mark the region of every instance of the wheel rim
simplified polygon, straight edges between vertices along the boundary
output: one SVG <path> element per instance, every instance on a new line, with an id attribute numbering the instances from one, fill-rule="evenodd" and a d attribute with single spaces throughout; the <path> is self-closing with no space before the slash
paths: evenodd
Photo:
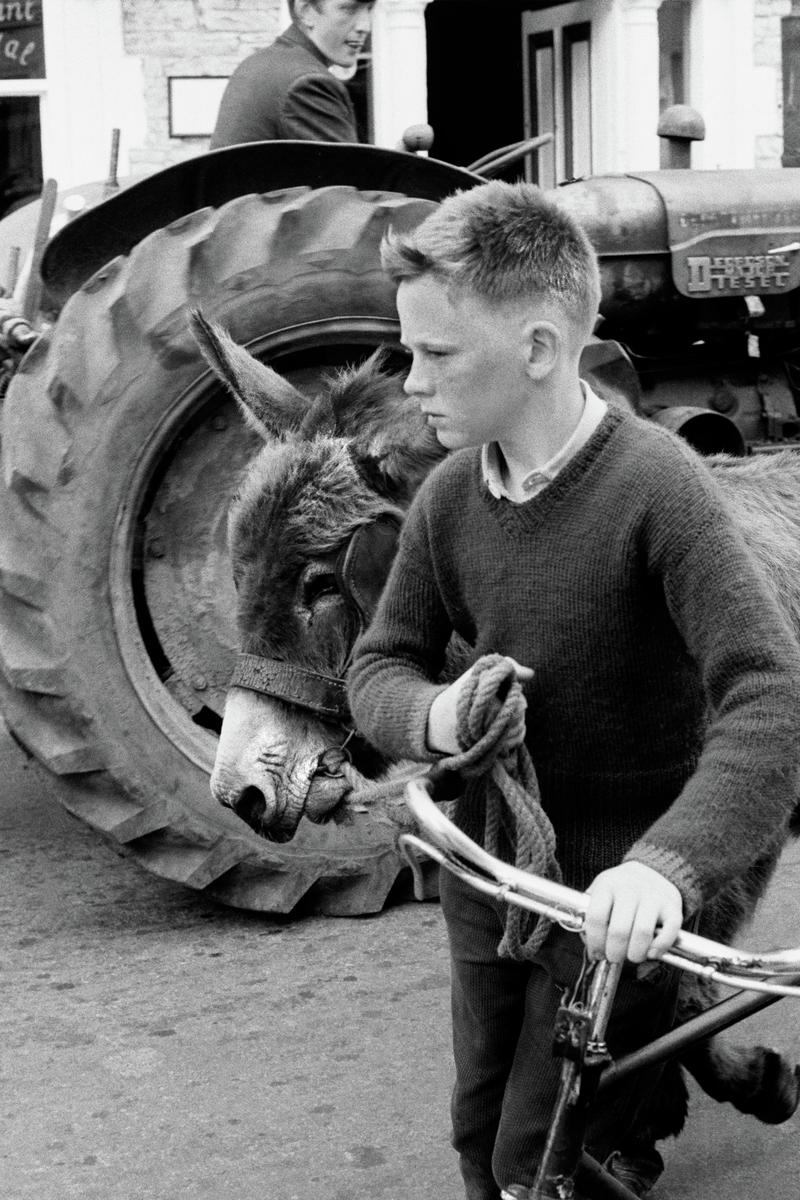
<path id="1" fill-rule="evenodd" d="M 116 518 L 109 565 L 110 594 L 117 640 L 124 668 L 140 702 L 166 738 L 190 761 L 211 774 L 227 688 L 237 648 L 234 591 L 226 548 L 227 508 L 238 477 L 261 443 L 240 418 L 235 404 L 209 370 L 204 372 L 169 405 L 135 462 Z M 379 345 L 398 342 L 398 321 L 386 318 L 342 317 L 283 328 L 248 342 L 245 348 L 280 371 L 300 389 L 311 391 L 321 374 L 364 356 Z"/>

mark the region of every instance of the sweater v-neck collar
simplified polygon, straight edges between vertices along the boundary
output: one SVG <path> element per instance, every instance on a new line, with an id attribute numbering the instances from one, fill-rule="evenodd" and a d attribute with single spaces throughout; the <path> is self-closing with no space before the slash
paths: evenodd
<path id="1" fill-rule="evenodd" d="M 540 525 L 564 497 L 586 473 L 606 446 L 624 418 L 623 410 L 610 406 L 602 420 L 588 440 L 548 485 L 530 499 L 517 504 L 505 498 L 493 496 L 482 475 L 480 453 L 476 454 L 475 466 L 480 479 L 480 495 L 483 502 L 503 527 L 511 531 L 527 531 Z"/>

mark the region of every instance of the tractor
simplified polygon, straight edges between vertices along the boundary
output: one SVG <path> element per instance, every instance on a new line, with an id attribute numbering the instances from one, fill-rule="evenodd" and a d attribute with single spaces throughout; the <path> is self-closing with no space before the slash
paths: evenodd
<path id="1" fill-rule="evenodd" d="M 313 390 L 319 376 L 399 341 L 393 289 L 380 268 L 379 247 L 386 228 L 416 224 L 445 194 L 473 186 L 532 152 L 530 144 L 507 148 L 469 170 L 403 148 L 265 141 L 207 153 L 120 188 L 90 206 L 69 195 L 72 219 L 39 246 L 22 311 L 2 300 L 2 478 L 0 482 L 0 709 L 15 740 L 56 776 L 63 805 L 148 870 L 236 907 L 265 912 L 314 911 L 335 915 L 377 911 L 408 882 L 393 830 L 367 815 L 347 827 L 319 825 L 285 844 L 262 839 L 212 799 L 209 780 L 236 648 L 233 587 L 225 538 L 228 501 L 257 442 L 204 362 L 186 319 L 195 307 L 302 390 Z M 703 454 L 762 455 L 800 443 L 800 170 L 698 172 L 678 168 L 572 180 L 557 188 L 560 201 L 582 222 L 600 255 L 604 318 L 584 356 L 584 372 L 598 392 L 680 432 Z"/>

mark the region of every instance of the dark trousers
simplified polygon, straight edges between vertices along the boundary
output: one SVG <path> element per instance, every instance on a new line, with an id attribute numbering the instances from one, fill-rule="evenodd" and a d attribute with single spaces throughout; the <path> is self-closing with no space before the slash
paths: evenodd
<path id="1" fill-rule="evenodd" d="M 456 1078 L 452 1099 L 453 1145 L 458 1152 L 468 1200 L 499 1200 L 501 1186 L 533 1184 L 559 1082 L 560 1062 L 552 1054 L 554 1019 L 565 989 L 573 986 L 582 964 L 583 946 L 581 938 L 555 927 L 532 963 L 520 963 L 497 957 L 497 946 L 503 930 L 505 906 L 479 893 L 443 869 L 440 886 L 441 901 L 448 931 L 451 955 L 453 1038 Z M 677 983 L 676 974 L 661 964 L 648 964 L 642 972 L 629 964 L 623 973 L 607 1035 L 610 1052 L 617 1058 L 671 1027 Z M 660 1067 L 604 1095 L 587 1137 L 587 1149 L 602 1159 L 630 1139 L 641 1100 L 659 1079 Z"/>

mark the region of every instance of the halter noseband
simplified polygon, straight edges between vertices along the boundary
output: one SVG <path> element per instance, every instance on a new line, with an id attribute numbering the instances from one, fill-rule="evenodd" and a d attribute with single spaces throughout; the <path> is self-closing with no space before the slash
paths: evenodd
<path id="1" fill-rule="evenodd" d="M 347 722 L 351 720 L 344 679 L 329 676 L 282 661 L 245 653 L 238 656 L 230 686 L 242 688 L 283 700 L 295 706 L 314 712 L 325 720 Z"/>

